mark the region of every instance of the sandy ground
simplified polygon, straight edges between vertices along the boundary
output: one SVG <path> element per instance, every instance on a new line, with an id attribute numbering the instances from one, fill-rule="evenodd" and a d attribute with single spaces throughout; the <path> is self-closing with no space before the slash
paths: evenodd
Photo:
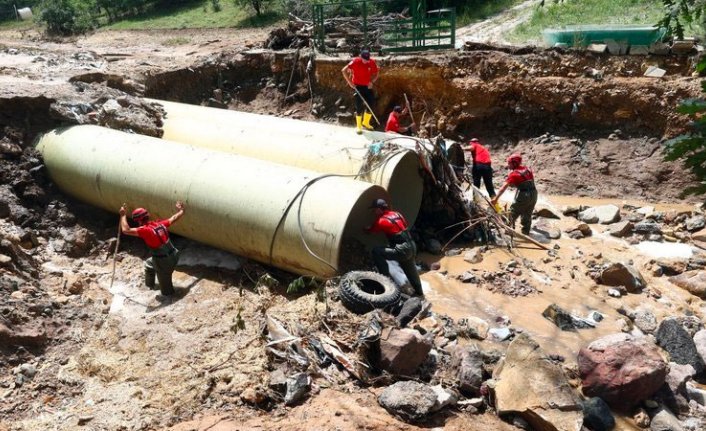
<path id="1" fill-rule="evenodd" d="M 508 43 L 506 35 L 514 29 L 518 25 L 524 22 L 530 18 L 533 12 L 533 8 L 539 5 L 540 0 L 527 0 L 509 9 L 504 11 L 483 21 L 470 24 L 464 27 L 458 28 L 456 34 L 456 46 L 460 48 L 464 45 L 466 41 L 502 44 Z M 541 41 L 531 41 L 530 42 L 538 43 Z"/>

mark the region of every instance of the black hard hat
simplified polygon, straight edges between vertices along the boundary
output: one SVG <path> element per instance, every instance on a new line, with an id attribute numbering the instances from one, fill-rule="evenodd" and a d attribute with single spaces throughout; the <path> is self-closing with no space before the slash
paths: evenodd
<path id="1" fill-rule="evenodd" d="M 403 109 L 400 105 L 396 105 L 393 109 L 393 111 L 397 112 L 399 113 L 403 111 Z"/>
<path id="2" fill-rule="evenodd" d="M 389 206 L 385 199 L 374 199 L 369 209 L 376 208 L 385 209 L 389 208 Z"/>
<path id="3" fill-rule="evenodd" d="M 360 53 L 360 57 L 367 60 L 368 59 L 370 59 L 370 53 L 369 49 L 365 48 L 363 49 L 362 49 Z"/>

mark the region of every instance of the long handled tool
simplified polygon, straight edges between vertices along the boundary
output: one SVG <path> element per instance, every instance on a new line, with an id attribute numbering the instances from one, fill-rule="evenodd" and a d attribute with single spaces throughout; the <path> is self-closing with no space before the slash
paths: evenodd
<path id="1" fill-rule="evenodd" d="M 378 125 L 382 125 L 381 124 L 374 112 L 365 99 L 354 85 L 353 88 L 358 97 L 361 99 L 366 107 L 372 115 Z"/>
<path id="2" fill-rule="evenodd" d="M 410 117 L 412 124 L 415 124 L 415 122 L 409 101 L 407 96 L 406 93 L 403 93 L 406 105 L 407 110 L 410 116 Z"/>
<path id="3" fill-rule="evenodd" d="M 112 288 L 114 281 L 116 269 L 116 258 L 117 252 L 119 248 L 121 235 L 122 231 L 120 221 L 119 219 L 118 227 L 116 244 L 114 250 L 112 260 L 113 260 L 112 265 L 112 271 L 110 283 L 109 290 L 112 289 Z"/>

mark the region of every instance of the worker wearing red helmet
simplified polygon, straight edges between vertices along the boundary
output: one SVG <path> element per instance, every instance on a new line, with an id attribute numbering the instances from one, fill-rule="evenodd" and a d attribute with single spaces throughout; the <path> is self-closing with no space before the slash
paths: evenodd
<path id="1" fill-rule="evenodd" d="M 518 216 L 521 220 L 522 234 L 529 235 L 531 227 L 532 214 L 537 201 L 538 195 L 535 185 L 533 171 L 529 168 L 522 165 L 522 155 L 515 153 L 507 158 L 508 167 L 511 171 L 509 174 L 505 183 L 498 192 L 497 196 L 491 200 L 494 206 L 500 197 L 508 187 L 514 187 L 518 189 L 513 203 L 510 210 L 511 214 L 511 226 L 514 228 Z"/>
<path id="2" fill-rule="evenodd" d="M 473 163 L 471 171 L 473 184 L 476 188 L 480 188 L 481 180 L 482 179 L 486 189 L 490 198 L 492 198 L 496 195 L 493 184 L 493 172 L 490 154 L 487 148 L 483 146 L 477 138 L 472 138 L 465 150 L 471 152 L 472 163 Z"/>
<path id="3" fill-rule="evenodd" d="M 388 240 L 388 246 L 375 246 L 372 250 L 372 258 L 379 272 L 384 275 L 390 276 L 387 260 L 396 260 L 399 264 L 417 295 L 423 296 L 422 284 L 415 265 L 416 245 L 411 236 L 407 222 L 403 215 L 396 211 L 391 210 L 387 202 L 383 199 L 374 199 L 369 209 L 374 209 L 376 218 L 372 225 L 364 229 L 369 233 L 384 233 Z"/>
<path id="4" fill-rule="evenodd" d="M 172 281 L 172 274 L 178 262 L 179 252 L 170 240 L 168 228 L 183 216 L 185 209 L 184 204 L 180 201 L 176 201 L 177 212 L 168 219 L 154 221 L 150 221 L 149 212 L 143 208 L 137 208 L 132 213 L 132 219 L 137 223 L 138 227 L 130 227 L 127 221 L 125 204 L 119 209 L 121 232 L 126 235 L 140 237 L 150 249 L 151 255 L 144 263 L 145 271 L 145 285 L 152 290 L 155 286 L 155 274 L 159 283 L 161 292 L 165 297 L 175 293 Z"/>
<path id="5" fill-rule="evenodd" d="M 378 78 L 379 70 L 375 60 L 371 58 L 369 49 L 362 49 L 359 57 L 354 58 L 345 66 L 341 70 L 344 78 L 349 86 L 355 90 L 354 96 L 356 123 L 356 133 L 362 134 L 362 126 L 369 130 L 374 129 L 370 122 L 373 114 L 368 110 L 373 108 L 375 101 L 372 89 L 374 84 Z"/>

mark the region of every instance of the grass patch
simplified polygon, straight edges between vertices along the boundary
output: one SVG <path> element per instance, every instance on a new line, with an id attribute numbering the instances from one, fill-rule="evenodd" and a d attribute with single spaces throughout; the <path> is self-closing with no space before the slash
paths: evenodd
<path id="1" fill-rule="evenodd" d="M 493 1 L 487 2 L 479 6 L 468 7 L 460 10 L 457 19 L 457 26 L 460 27 L 476 22 L 485 20 L 492 16 L 523 2 L 525 0 L 495 0 Z"/>
<path id="2" fill-rule="evenodd" d="M 525 42 L 542 40 L 541 31 L 545 28 L 557 28 L 568 25 L 612 24 L 643 25 L 654 25 L 661 19 L 664 13 L 663 5 L 661 0 L 566 0 L 562 3 L 556 4 L 548 0 L 543 8 L 537 7 L 528 21 L 518 26 L 508 37 L 512 42 Z"/>
<path id="3" fill-rule="evenodd" d="M 265 25 L 276 22 L 282 18 L 279 14 L 273 12 L 265 13 L 260 17 L 256 17 L 253 11 L 235 5 L 229 0 L 221 1 L 221 11 L 214 11 L 211 0 L 202 0 L 188 4 L 151 10 L 139 16 L 125 19 L 103 27 L 107 29 L 116 30 L 151 29 L 215 28 L 223 28 L 230 27 L 241 28 Z"/>
<path id="4" fill-rule="evenodd" d="M 164 46 L 171 47 L 176 46 L 183 45 L 187 44 L 191 42 L 191 39 L 187 37 L 171 37 L 173 38 L 169 38 L 162 42 L 163 47 Z"/>
<path id="5" fill-rule="evenodd" d="M 0 30 L 28 30 L 36 27 L 36 23 L 32 20 L 25 21 L 11 20 L 0 22 Z"/>

